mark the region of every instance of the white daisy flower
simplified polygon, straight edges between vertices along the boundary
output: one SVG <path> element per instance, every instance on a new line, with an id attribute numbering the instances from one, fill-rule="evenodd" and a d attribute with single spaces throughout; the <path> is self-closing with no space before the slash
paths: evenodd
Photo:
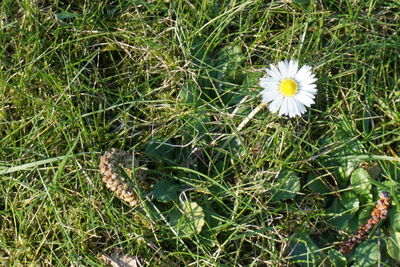
<path id="1" fill-rule="evenodd" d="M 311 71 L 311 67 L 306 65 L 302 66 L 299 70 L 298 65 L 298 61 L 295 60 L 285 61 L 278 62 L 278 68 L 271 64 L 269 69 L 266 70 L 268 76 L 260 79 L 260 86 L 264 88 L 264 89 L 261 93 L 263 99 L 262 102 L 269 103 L 268 109 L 273 113 L 278 113 L 280 116 L 285 115 L 292 117 L 299 116 L 306 111 L 305 107 L 309 107 L 314 103 L 314 99 L 317 92 L 315 83 L 317 80 Z"/>

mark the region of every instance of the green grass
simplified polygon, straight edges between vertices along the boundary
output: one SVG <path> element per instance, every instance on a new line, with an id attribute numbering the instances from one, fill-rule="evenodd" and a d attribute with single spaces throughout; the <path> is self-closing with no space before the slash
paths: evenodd
<path id="1" fill-rule="evenodd" d="M 331 203 L 342 201 L 352 189 L 348 174 L 343 176 L 339 170 L 351 171 L 354 166 L 378 163 L 381 170 L 378 176 L 370 178 L 371 190 L 360 196 L 359 212 L 369 212 L 378 190 L 387 189 L 392 193 L 395 205 L 400 205 L 395 189 L 399 187 L 400 117 L 400 40 L 399 35 L 400 7 L 397 1 L 312 1 L 308 7 L 286 2 L 207 0 L 203 1 L 165 0 L 142 1 L 54 1 L 3 0 L 0 4 L 0 263 L 7 265 L 96 266 L 100 264 L 99 255 L 120 246 L 125 254 L 140 256 L 147 266 L 286 266 L 301 258 L 289 253 L 297 233 L 319 248 L 309 253 L 310 266 L 327 263 L 326 255 L 333 245 L 349 236 L 360 225 L 345 220 L 343 228 L 335 227 L 331 220 L 337 217 Z M 291 119 L 277 117 L 266 109 L 260 111 L 239 133 L 235 128 L 260 102 L 258 81 L 269 64 L 293 57 L 312 67 L 318 79 L 318 93 L 315 104 L 302 117 Z M 143 191 L 141 207 L 131 208 L 112 195 L 102 182 L 98 167 L 100 155 L 112 147 L 134 152 L 147 179 L 140 187 Z M 169 214 L 185 199 L 198 203 L 204 211 L 206 224 L 201 233 L 186 237 L 179 235 L 169 221 Z M 166 177 L 183 188 L 177 200 L 162 204 L 147 194 L 156 182 Z M 392 261 L 383 248 L 382 256 L 374 261 L 389 267 Z M 311 187 L 311 181 L 321 181 L 326 187 Z M 279 186 L 294 189 L 288 194 L 278 190 Z M 383 229 L 392 229 L 393 224 L 383 223 Z M 300 177 L 295 182 L 289 177 Z"/>

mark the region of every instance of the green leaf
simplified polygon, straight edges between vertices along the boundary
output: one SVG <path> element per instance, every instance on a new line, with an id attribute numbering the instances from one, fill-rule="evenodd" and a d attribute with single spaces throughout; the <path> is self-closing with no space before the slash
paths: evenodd
<path id="1" fill-rule="evenodd" d="M 400 261 L 400 232 L 393 230 L 395 229 L 390 229 L 390 238 L 388 238 L 387 247 L 387 251 L 390 256 L 391 257 L 397 261 Z"/>
<path id="2" fill-rule="evenodd" d="M 378 259 L 379 255 L 378 248 L 376 240 L 370 239 L 371 240 L 367 240 L 359 245 L 356 249 L 352 259 L 354 260 L 354 267 L 363 267 L 374 266 L 376 263 Z"/>
<path id="3" fill-rule="evenodd" d="M 330 266 L 336 267 L 340 267 L 347 266 L 347 262 L 345 256 L 337 250 L 335 249 L 330 249 L 328 252 L 328 257 L 332 265 Z"/>
<path id="4" fill-rule="evenodd" d="M 272 200 L 274 201 L 291 199 L 295 197 L 298 191 L 299 193 L 300 189 L 300 179 L 294 172 L 290 171 L 283 171 L 278 175 L 277 180 L 277 184 L 272 190 L 273 196 Z"/>
<path id="5" fill-rule="evenodd" d="M 242 141 L 241 140 L 238 136 L 235 136 L 231 137 L 233 138 L 229 137 L 230 139 L 228 145 L 229 151 L 231 151 L 236 155 L 244 155 L 242 154 L 246 153 L 245 146 L 244 146 Z"/>
<path id="6" fill-rule="evenodd" d="M 176 159 L 175 154 L 175 148 L 176 147 L 171 144 L 167 144 L 168 140 L 164 141 L 162 140 L 154 139 L 149 141 L 145 144 L 144 149 L 145 153 L 154 160 L 160 162 L 164 162 L 168 163 L 175 162 Z"/>
<path id="7" fill-rule="evenodd" d="M 318 264 L 321 260 L 323 256 L 322 252 L 316 252 L 319 250 L 318 246 L 314 243 L 308 235 L 304 233 L 294 234 L 291 238 L 289 243 L 288 256 L 291 263 L 296 264 L 300 266 L 318 266 Z"/>
<path id="8" fill-rule="evenodd" d="M 349 159 L 348 156 L 352 156 L 365 153 L 365 149 L 361 143 L 355 139 L 354 127 L 347 121 L 344 120 L 337 124 L 337 127 L 333 134 L 331 139 L 320 139 L 320 146 L 326 146 L 336 142 L 342 144 L 331 153 L 325 157 L 322 157 L 320 160 L 322 165 L 326 167 L 332 167 L 334 175 L 339 185 L 339 186 L 343 187 L 347 186 L 350 177 L 352 173 L 357 167 L 360 163 L 358 159 Z"/>
<path id="9" fill-rule="evenodd" d="M 193 62 L 193 68 L 198 71 L 198 78 L 197 83 L 202 89 L 202 93 L 205 93 L 204 95 L 202 94 L 201 95 L 206 98 L 208 94 L 204 88 L 212 88 L 212 83 L 211 74 L 208 70 L 211 65 L 212 61 L 211 57 L 209 56 L 208 45 L 205 39 L 200 38 L 196 38 L 192 41 L 190 54 L 193 59 L 192 64 Z"/>
<path id="10" fill-rule="evenodd" d="M 221 215 L 217 213 L 214 209 L 212 205 L 214 203 L 211 201 L 207 201 L 203 207 L 204 207 L 203 209 L 205 213 L 205 219 L 209 228 L 218 228 L 219 225 L 221 225 L 221 220 L 216 218 L 220 218 L 221 216 Z"/>
<path id="11" fill-rule="evenodd" d="M 211 59 L 208 54 L 207 47 L 207 45 L 204 39 L 194 39 L 191 46 L 191 54 L 194 58 L 194 62 L 195 66 L 200 67 L 206 65 L 206 66 L 211 64 Z"/>
<path id="12" fill-rule="evenodd" d="M 352 215 L 348 214 L 342 214 L 342 215 L 332 218 L 334 219 L 329 220 L 329 223 L 333 226 L 338 229 L 343 229 L 348 226 L 348 224 L 350 220 L 352 217 Z"/>
<path id="13" fill-rule="evenodd" d="M 80 16 L 82 15 L 78 14 L 71 13 L 67 11 L 64 11 L 60 13 L 56 13 L 55 16 L 57 20 L 63 20 L 73 18 Z"/>
<path id="14" fill-rule="evenodd" d="M 341 181 L 348 181 L 348 179 L 353 172 L 358 166 L 359 162 L 354 160 L 344 159 L 339 159 L 338 162 L 339 166 L 335 174 L 339 175 L 340 178 L 341 176 Z"/>
<path id="15" fill-rule="evenodd" d="M 293 2 L 299 5 L 303 6 L 307 6 L 309 5 L 311 1 L 309 0 L 293 0 Z"/>
<path id="16" fill-rule="evenodd" d="M 351 210 L 349 211 L 352 215 L 353 214 L 359 209 L 360 203 L 359 199 L 358 198 L 356 193 L 348 191 L 350 192 L 347 192 L 343 193 L 341 203 L 346 210 Z"/>
<path id="17" fill-rule="evenodd" d="M 347 232 L 352 233 L 356 232 L 360 228 L 361 224 L 359 224 L 359 218 L 357 214 L 355 214 L 350 220 L 347 225 L 346 230 Z"/>
<path id="18" fill-rule="evenodd" d="M 180 186 L 168 180 L 160 180 L 155 184 L 154 189 L 154 195 L 157 200 L 161 202 L 167 202 L 175 200 L 179 197 L 177 193 L 180 188 Z"/>
<path id="19" fill-rule="evenodd" d="M 171 213 L 169 222 L 175 229 L 177 233 L 180 237 L 188 237 L 200 233 L 205 223 L 205 215 L 203 210 L 196 202 L 192 202 L 186 201 L 183 205 L 180 210 L 176 209 Z"/>
<path id="20" fill-rule="evenodd" d="M 370 191 L 372 186 L 369 180 L 370 178 L 369 174 L 365 169 L 361 168 L 357 168 L 352 174 L 350 180 L 353 187 L 353 189 L 358 195 L 363 196 L 367 198 L 369 198 Z"/>
<path id="21" fill-rule="evenodd" d="M 333 218 L 329 220 L 329 223 L 333 226 L 338 229 L 343 229 L 348 226 L 348 224 L 353 215 L 349 213 L 346 213 L 347 209 L 342 206 L 338 198 L 335 198 L 329 210 L 334 216 Z"/>
<path id="22" fill-rule="evenodd" d="M 312 192 L 317 193 L 327 193 L 331 191 L 329 187 L 323 182 L 321 177 L 317 177 L 316 175 L 312 175 L 308 177 L 307 182 L 307 186 Z"/>
<path id="23" fill-rule="evenodd" d="M 392 208 L 390 211 L 389 216 L 390 220 L 390 224 L 391 228 L 395 231 L 400 232 L 400 211 L 396 208 Z"/>
<path id="24" fill-rule="evenodd" d="M 238 70 L 242 64 L 243 56 L 241 47 L 238 45 L 229 45 L 224 47 L 220 53 L 214 65 L 219 70 L 216 78 L 220 81 L 227 81 L 239 83 L 242 83 L 244 77 Z"/>
<path id="25" fill-rule="evenodd" d="M 351 156 L 357 154 L 363 153 L 363 148 L 361 144 L 357 141 L 350 141 L 348 142 L 344 142 L 346 145 L 334 153 L 334 155 L 338 164 L 338 168 L 335 172 L 335 176 L 336 175 L 341 178 L 339 180 L 343 184 L 347 181 L 351 175 L 358 166 L 359 165 L 359 161 L 355 159 L 348 159 L 347 156 Z M 343 142 L 349 134 L 344 131 L 340 130 L 337 132 L 339 138 L 342 134 L 343 139 L 339 141 Z"/>
<path id="26" fill-rule="evenodd" d="M 194 84 L 187 84 L 183 86 L 182 86 L 180 91 L 179 94 L 179 98 L 183 101 L 188 104 L 193 104 L 197 106 L 202 104 L 204 102 L 200 101 L 201 89 L 199 88 Z"/>
<path id="27" fill-rule="evenodd" d="M 216 72 L 215 78 L 216 80 L 215 87 L 218 88 L 219 95 L 222 101 L 226 105 L 231 105 L 236 104 L 248 93 L 244 90 L 238 90 L 238 85 L 242 85 L 246 76 L 241 72 L 241 67 L 243 59 L 243 55 L 241 47 L 238 45 L 228 45 L 221 50 L 218 55 L 219 55 L 214 64 Z"/>
<path id="28" fill-rule="evenodd" d="M 214 247 L 218 244 L 218 240 L 217 236 L 222 230 L 223 232 L 223 228 L 220 227 L 223 221 L 221 215 L 216 212 L 212 206 L 214 204 L 211 200 L 202 204 L 203 210 L 205 214 L 205 219 L 206 223 L 201 232 L 201 236 L 200 234 L 199 239 L 201 241 L 203 245 L 205 245 L 209 247 Z"/>
<path id="29" fill-rule="evenodd" d="M 200 111 L 197 112 L 188 116 L 184 118 L 185 123 L 181 128 L 180 133 L 184 138 L 185 142 L 191 142 L 194 140 L 200 139 L 205 140 L 208 136 L 207 134 L 210 130 L 211 125 L 209 116 L 207 116 L 204 112 Z"/>
<path id="30" fill-rule="evenodd" d="M 360 212 L 358 218 L 358 224 L 361 225 L 365 224 L 370 216 L 371 216 L 371 213 L 373 209 L 372 205 L 371 207 L 364 207 Z"/>

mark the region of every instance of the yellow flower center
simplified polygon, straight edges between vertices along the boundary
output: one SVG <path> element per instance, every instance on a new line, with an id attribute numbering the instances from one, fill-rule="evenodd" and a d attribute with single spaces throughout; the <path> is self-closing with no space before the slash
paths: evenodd
<path id="1" fill-rule="evenodd" d="M 292 79 L 288 78 L 287 79 L 283 79 L 280 83 L 279 88 L 281 93 L 285 96 L 292 96 L 296 94 L 298 90 L 298 86 L 296 82 Z"/>

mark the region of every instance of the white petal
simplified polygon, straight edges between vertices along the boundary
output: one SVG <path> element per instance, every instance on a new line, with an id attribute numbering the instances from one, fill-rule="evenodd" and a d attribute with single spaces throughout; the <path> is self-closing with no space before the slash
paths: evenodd
<path id="1" fill-rule="evenodd" d="M 302 84 L 299 84 L 299 92 L 306 92 L 312 95 L 316 95 L 317 92 L 316 85 L 303 86 Z"/>
<path id="2" fill-rule="evenodd" d="M 303 106 L 302 104 L 297 102 L 293 97 L 292 99 L 292 103 L 294 108 L 293 109 L 294 112 L 293 117 L 296 116 L 301 115 L 301 113 Z"/>
<path id="3" fill-rule="evenodd" d="M 301 103 L 306 106 L 309 107 L 310 107 L 312 103 L 313 104 L 315 103 L 313 99 L 308 96 L 299 94 L 295 95 L 294 97 L 296 101 Z"/>
<path id="4" fill-rule="evenodd" d="M 284 97 L 282 104 L 279 111 L 279 115 L 281 116 L 287 114 L 288 112 L 287 107 L 288 109 L 288 98 L 286 97 Z"/>
<path id="5" fill-rule="evenodd" d="M 304 90 L 301 90 L 296 94 L 302 96 L 306 96 L 312 99 L 316 98 L 315 97 L 315 95 L 309 92 Z"/>
<path id="6" fill-rule="evenodd" d="M 264 78 L 260 79 L 260 86 L 266 89 L 274 89 L 278 87 L 278 83 L 276 81 L 272 81 L 268 79 L 262 79 Z"/>
<path id="7" fill-rule="evenodd" d="M 317 90 L 318 89 L 300 89 L 299 92 L 306 92 L 314 96 L 315 94 L 316 96 Z"/>
<path id="8" fill-rule="evenodd" d="M 271 90 L 267 89 L 268 90 L 263 90 L 261 93 L 263 100 L 263 102 L 270 102 L 279 96 L 279 95 L 275 90 Z"/>
<path id="9" fill-rule="evenodd" d="M 299 82 L 299 87 L 301 87 L 303 89 L 307 90 L 312 89 L 310 90 L 316 89 L 316 85 L 314 84 L 308 84 L 301 82 Z"/>
<path id="10" fill-rule="evenodd" d="M 276 113 L 280 107 L 282 103 L 283 99 L 283 96 L 280 95 L 278 96 L 271 102 L 269 106 L 269 110 L 273 113 Z"/>
<path id="11" fill-rule="evenodd" d="M 291 118 L 295 116 L 297 112 L 297 107 L 295 102 L 293 98 L 289 98 L 289 104 L 288 102 L 289 108 L 289 112 L 288 114 L 290 118 L 291 116 Z"/>
<path id="12" fill-rule="evenodd" d="M 306 109 L 303 104 L 299 102 L 294 99 L 293 100 L 293 101 L 296 106 L 296 111 L 297 109 L 296 115 L 299 116 L 305 111 L 306 111 Z"/>
<path id="13" fill-rule="evenodd" d="M 297 106 L 297 108 L 299 112 L 298 116 L 299 114 L 299 116 L 305 112 L 306 110 L 303 104 L 297 101 L 295 101 L 295 102 Z"/>
<path id="14" fill-rule="evenodd" d="M 297 80 L 301 81 L 306 79 L 311 75 L 312 75 L 311 71 L 311 67 L 307 66 L 309 65 L 305 65 L 300 68 L 300 69 L 296 74 L 294 78 Z"/>
<path id="15" fill-rule="evenodd" d="M 278 68 L 280 72 L 282 77 L 288 77 L 287 68 L 288 70 L 287 62 L 285 61 L 282 61 L 278 62 Z"/>
<path id="16" fill-rule="evenodd" d="M 298 61 L 294 60 L 291 60 L 289 61 L 288 74 L 290 78 L 294 78 L 298 70 Z"/>
<path id="17" fill-rule="evenodd" d="M 310 77 L 306 78 L 300 81 L 303 83 L 309 85 L 314 83 L 318 80 L 314 77 Z"/>
<path id="18" fill-rule="evenodd" d="M 282 75 L 281 73 L 275 66 L 271 64 L 269 70 L 267 70 L 268 75 L 274 80 L 278 81 L 282 79 Z"/>

